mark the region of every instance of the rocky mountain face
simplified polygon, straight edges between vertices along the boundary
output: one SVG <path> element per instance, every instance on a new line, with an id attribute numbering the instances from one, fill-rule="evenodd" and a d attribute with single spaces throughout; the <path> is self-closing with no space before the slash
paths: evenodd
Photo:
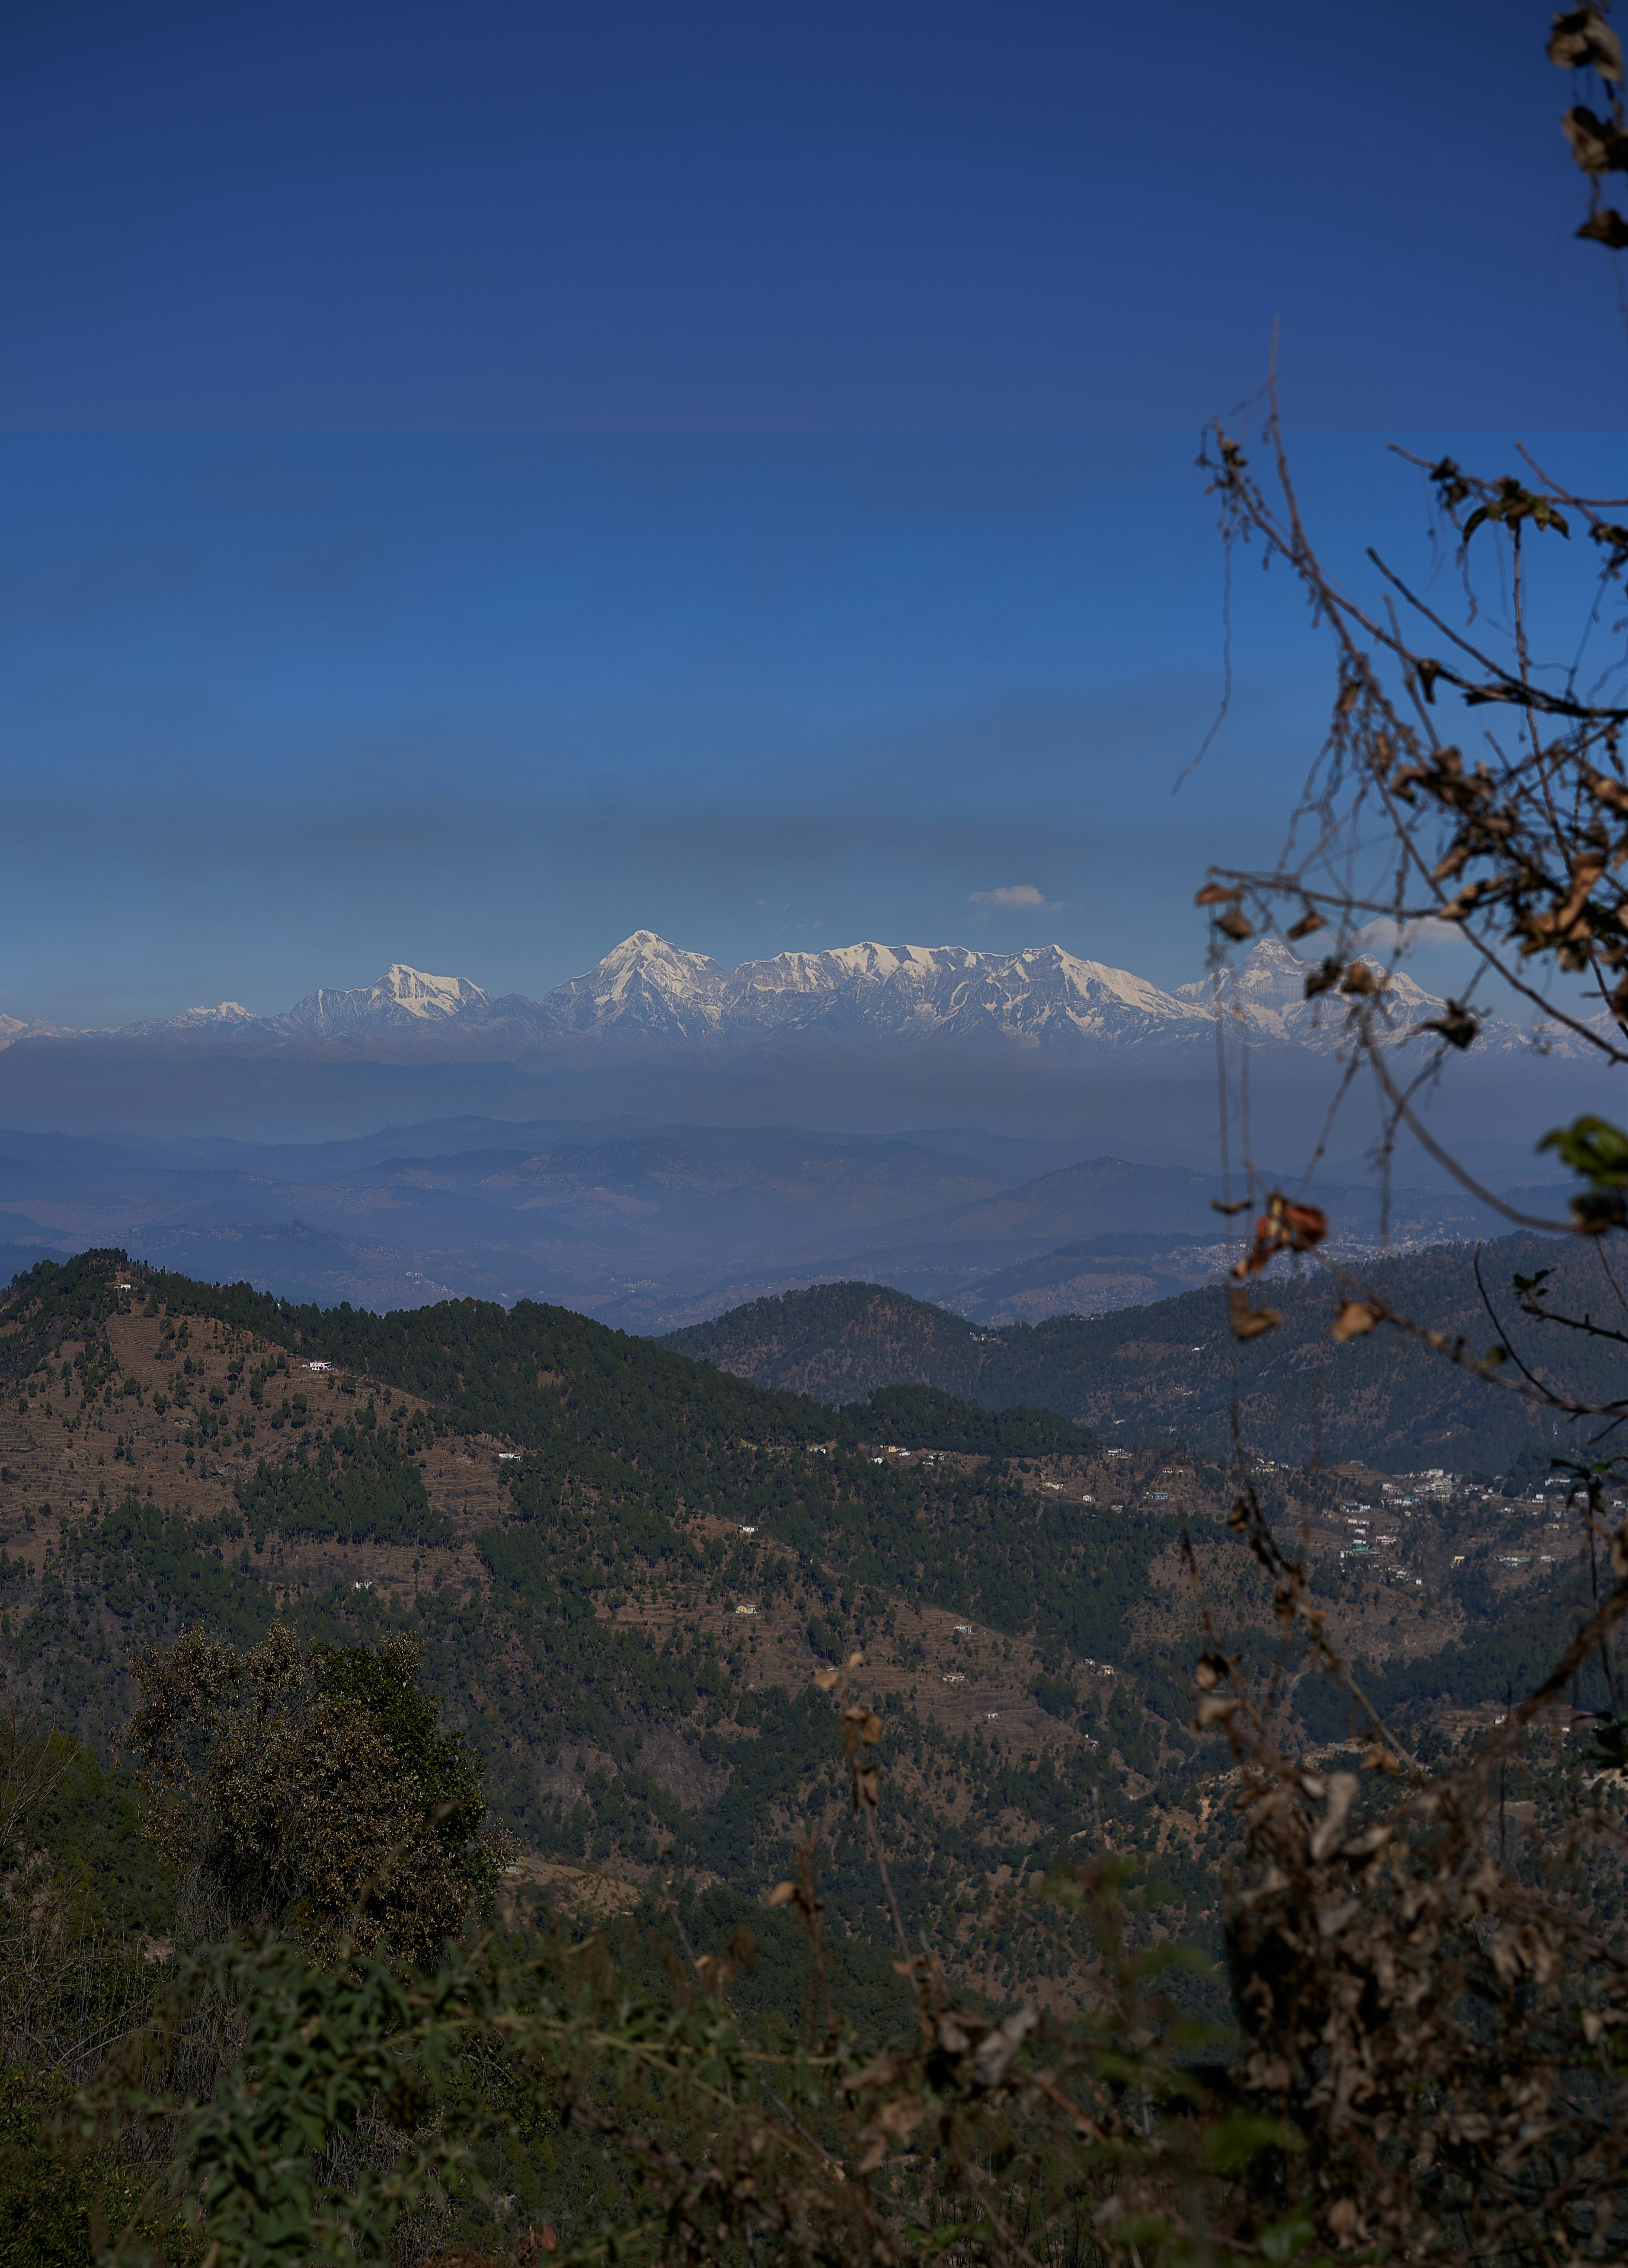
<path id="1" fill-rule="evenodd" d="M 463 978 L 430 976 L 394 962 L 377 983 L 369 987 L 338 990 L 319 989 L 276 1021 L 280 1028 L 292 1035 L 325 1039 L 364 1035 L 379 1030 L 423 1032 L 467 1017 L 476 1022 L 489 1019 L 493 1003 L 482 989 Z"/>
<path id="2" fill-rule="evenodd" d="M 20 1019 L 0 1013 L 0 1051 L 20 1039 L 40 1036 L 72 1036 L 68 1028 L 41 1019 Z"/>
<path id="3" fill-rule="evenodd" d="M 534 1001 L 518 994 L 495 998 L 464 977 L 431 976 L 397 962 L 371 986 L 318 990 L 279 1016 L 258 1017 L 234 1002 L 96 1035 L 0 1019 L 0 1047 L 55 1048 L 99 1040 L 190 1053 L 197 1050 L 353 1057 L 388 1061 L 479 1059 L 545 1068 L 743 1056 L 756 1050 L 898 1049 L 964 1051 L 1065 1064 L 1130 1049 L 1190 1059 L 1212 1045 L 1215 1012 L 1241 1020 L 1256 1044 L 1332 1052 L 1347 1027 L 1347 1006 L 1337 992 L 1306 1000 L 1308 963 L 1274 939 L 1259 941 L 1238 968 L 1167 991 L 1130 972 L 1074 956 L 1054 944 L 1011 954 L 866 943 L 814 953 L 788 952 L 733 968 L 639 930 L 589 970 Z M 1399 971 L 1388 982 L 1386 1015 L 1398 1040 L 1441 1011 L 1443 1004 Z M 1477 1047 L 1481 1055 L 1524 1049 L 1531 1039 L 1518 1025 L 1490 1020 Z M 1562 1033 L 1555 1042 L 1561 1052 L 1581 1052 L 1582 1042 Z"/>

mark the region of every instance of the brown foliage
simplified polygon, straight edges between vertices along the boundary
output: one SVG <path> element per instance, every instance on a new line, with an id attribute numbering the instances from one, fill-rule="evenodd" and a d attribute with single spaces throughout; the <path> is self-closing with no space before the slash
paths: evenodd
<path id="1" fill-rule="evenodd" d="M 148 1827 L 153 1839 L 188 1875 L 210 1926 L 292 1927 L 320 1958 L 344 1943 L 364 1955 L 386 1941 L 409 1960 L 431 1961 L 492 1888 L 497 1865 L 472 1758 L 433 1730 L 433 1707 L 416 1697 L 416 1647 L 407 1638 L 387 1639 L 373 1659 L 371 1704 L 334 1675 L 335 1650 L 305 1646 L 280 1623 L 248 1653 L 192 1631 L 169 1648 L 134 1656 L 131 1667 L 143 1697 L 128 1736 L 149 1776 Z"/>
<path id="2" fill-rule="evenodd" d="M 1236 2002 L 1251 2043 L 1236 2080 L 1247 2095 L 1288 2121 L 1304 2140 L 1295 2182 L 1327 2241 L 1413 2262 L 1575 2257 L 1613 2224 L 1628 2192 L 1628 2089 L 1619 2051 L 1628 2029 L 1628 1958 L 1590 1914 L 1586 1854 L 1593 1839 L 1620 1846 L 1620 1830 L 1599 1810 L 1579 1812 L 1551 1878 L 1503 1865 L 1494 1851 L 1497 1768 L 1521 1733 L 1551 1706 L 1568 1671 L 1628 1608 L 1626 1585 L 1613 1595 L 1537 1697 L 1509 1717 L 1506 1739 L 1461 1771 L 1433 1779 L 1401 1769 L 1388 1745 L 1374 1744 L 1364 1762 L 1373 1778 L 1308 1771 L 1278 1754 L 1250 1697 L 1233 1693 L 1215 1710 L 1242 1768 L 1248 1878 L 1229 1904 L 1227 1941 Z M 1264 2168 L 1256 2165 L 1245 2185 L 1258 2190 Z"/>

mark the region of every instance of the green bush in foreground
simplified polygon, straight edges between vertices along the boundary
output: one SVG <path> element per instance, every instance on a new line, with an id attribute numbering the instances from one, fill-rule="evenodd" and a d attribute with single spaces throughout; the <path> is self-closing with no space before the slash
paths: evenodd
<path id="1" fill-rule="evenodd" d="M 158 2248 L 167 2239 L 171 2254 L 179 2260 L 190 2248 L 183 2222 L 152 2209 L 148 2176 L 125 2149 L 76 2150 L 70 2145 L 77 2100 L 74 2089 L 58 2072 L 16 2067 L 0 2070 L 0 2259 L 10 2268 L 93 2268 L 114 2244 Z"/>

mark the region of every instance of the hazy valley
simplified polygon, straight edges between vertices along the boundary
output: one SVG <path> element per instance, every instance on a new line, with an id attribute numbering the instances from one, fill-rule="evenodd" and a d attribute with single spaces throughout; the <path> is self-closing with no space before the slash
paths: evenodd
<path id="1" fill-rule="evenodd" d="M 591 1126 L 487 1121 L 394 1128 L 364 1140 L 304 1145 L 72 1138 L 0 1130 L 0 1268 L 103 1243 L 211 1280 L 243 1280 L 291 1298 L 399 1307 L 458 1295 L 553 1300 L 634 1331 L 663 1331 L 798 1285 L 866 1278 L 995 1323 L 1109 1311 L 1215 1279 L 1232 1257 L 1211 1203 L 1223 1192 L 1219 1176 L 1102 1156 L 1035 1171 L 1069 1145 L 950 1128 L 882 1139 L 788 1128 Z M 1397 1251 L 1498 1230 L 1496 1217 L 1454 1188 L 1391 1190 L 1389 1241 Z M 1381 1195 L 1359 1159 L 1352 1179 L 1319 1184 L 1342 1248 L 1370 1252 L 1380 1246 Z M 1553 1211 L 1564 1190 L 1530 1187 L 1514 1145 L 1484 1145 L 1501 1189 L 1514 1185 L 1538 1211 Z"/>
<path id="2" fill-rule="evenodd" d="M 1050 947 L 1018 954 L 864 946 L 725 968 L 639 932 L 586 975 L 531 1003 L 396 966 L 375 986 L 317 993 L 282 1017 L 254 1017 L 232 1005 L 105 1034 L 13 1029 L 0 1066 L 0 1263 L 107 1241 L 204 1278 L 240 1278 L 291 1297 L 397 1307 L 456 1295 L 554 1300 L 633 1330 L 664 1331 L 797 1285 L 866 1278 L 994 1323 L 1109 1311 L 1211 1281 L 1227 1260 L 1211 1203 L 1224 1192 L 1198 1132 L 1214 1115 L 1214 1009 L 1209 981 L 1170 991 Z M 1297 1142 L 1322 1119 L 1345 1010 L 1304 996 L 1304 963 L 1272 942 L 1246 960 L 1227 1014 L 1249 1027 L 1256 1095 L 1293 1181 Z M 1398 1156 L 1386 1193 L 1362 1151 L 1367 1125 L 1359 1098 L 1316 1189 L 1345 1249 L 1414 1249 L 1498 1226 L 1415 1146 Z M 1439 1117 L 1486 1184 L 1552 1211 L 1532 1148 L 1531 1037 L 1492 1020 Z M 1588 1100 L 1594 1075 L 1575 1039 L 1548 1035 L 1544 1112 Z M 1441 1005 L 1399 972 L 1387 998 L 1398 1049 Z M 776 1117 L 773 1107 L 801 1102 L 813 1116 Z"/>

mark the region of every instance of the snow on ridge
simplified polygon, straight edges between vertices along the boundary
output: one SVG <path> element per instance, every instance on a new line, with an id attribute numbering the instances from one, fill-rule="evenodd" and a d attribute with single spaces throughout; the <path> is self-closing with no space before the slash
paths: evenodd
<path id="1" fill-rule="evenodd" d="M 662 1036 L 703 1033 L 722 1038 L 813 1031 L 908 1037 L 997 1035 L 1028 1047 L 1065 1038 L 1189 1038 L 1204 1023 L 1204 1012 L 1128 971 L 1079 959 L 1055 944 L 998 954 L 961 946 L 886 945 L 871 939 L 843 946 L 789 950 L 729 970 L 704 956 L 682 954 L 651 932 L 639 932 L 614 948 L 593 969 L 558 988 L 540 1005 L 540 1013 L 575 1032 L 630 1035 L 638 1021 Z"/>
<path id="2" fill-rule="evenodd" d="M 1189 1047 L 1211 1041 L 1216 976 L 1167 990 L 1131 971 L 1075 955 L 1053 942 L 1012 951 L 873 942 L 786 951 L 730 968 L 708 955 L 678 947 L 649 929 L 625 937 L 587 971 L 555 987 L 540 1001 L 513 994 L 497 1000 L 465 977 L 437 976 L 394 961 L 372 985 L 315 990 L 281 1015 L 258 1018 L 235 1001 L 124 1028 L 123 1038 L 240 1047 L 356 1046 L 372 1051 L 478 1050 L 509 1060 L 551 1059 L 587 1047 L 623 1052 L 792 1043 L 998 1046 L 1015 1050 Z M 1351 1033 L 1351 1003 L 1331 990 L 1308 1003 L 1304 982 L 1321 956 L 1299 957 L 1278 939 L 1263 939 L 1222 979 L 1224 1000 L 1237 1002 L 1257 1041 L 1331 1053 Z M 1398 969 L 1378 1005 L 1381 1020 L 1398 1043 L 1442 1011 L 1443 1004 Z M 1477 1052 L 1506 1054 L 1529 1047 L 1534 1035 L 1514 1022 L 1487 1019 Z M 0 1017 L 0 1050 L 26 1037 L 109 1038 Z M 1545 1036 L 1558 1053 L 1587 1055 L 1584 1041 L 1563 1032 Z"/>
<path id="3" fill-rule="evenodd" d="M 541 1002 L 527 1005 L 539 1024 L 561 1034 L 639 1035 L 689 1042 L 711 1035 L 718 1027 L 720 996 L 729 972 L 710 957 L 674 946 L 653 932 L 641 929 L 622 941 L 589 970 L 555 987 Z"/>
<path id="4" fill-rule="evenodd" d="M 184 1012 L 173 1021 L 179 1026 L 193 1026 L 212 1024 L 226 1024 L 256 1020 L 251 1012 L 240 1003 L 225 999 L 213 1008 L 201 1005 Z"/>
<path id="5" fill-rule="evenodd" d="M 458 1014 L 467 1006 L 487 1001 L 487 994 L 464 978 L 429 975 L 404 964 L 393 963 L 374 987 L 357 989 L 369 998 L 388 998 L 408 1013 L 420 1017 Z"/>
<path id="6" fill-rule="evenodd" d="M 1212 1015 L 1218 990 L 1225 1011 L 1237 1004 L 1256 1038 L 1274 1039 L 1328 1052 L 1341 1044 L 1350 1027 L 1350 1003 L 1336 990 L 1306 999 L 1306 980 L 1323 956 L 1297 957 L 1279 939 L 1260 939 L 1241 962 L 1175 989 L 1178 997 Z M 1445 1012 L 1445 999 L 1426 990 L 1404 968 L 1391 968 L 1371 952 L 1355 957 L 1386 981 L 1376 1005 L 1381 1023 L 1392 1041 L 1400 1042 Z M 1538 1040 L 1551 1052 L 1580 1058 L 1591 1052 L 1587 1042 L 1560 1026 L 1535 1021 L 1530 1025 L 1477 1010 L 1482 1029 L 1475 1049 L 1480 1054 L 1522 1052 Z"/>
<path id="7" fill-rule="evenodd" d="M 1223 1002 L 1230 1002 L 1234 997 L 1253 1010 L 1281 1012 L 1306 1006 L 1305 983 L 1308 975 L 1319 966 L 1322 955 L 1300 958 L 1278 939 L 1260 939 L 1241 963 L 1175 989 L 1176 997 L 1211 1008 L 1218 974 L 1221 980 Z M 1425 990 L 1403 968 L 1388 968 L 1381 959 L 1370 953 L 1355 956 L 1366 968 L 1386 976 L 1386 992 L 1392 1005 L 1406 1012 L 1440 1011 L 1440 998 Z"/>
<path id="8" fill-rule="evenodd" d="M 19 1019 L 0 1012 L 0 1053 L 19 1040 L 33 1038 L 66 1039 L 79 1036 L 73 1029 L 43 1019 Z"/>
<path id="9" fill-rule="evenodd" d="M 664 991 L 679 996 L 709 991 L 727 975 L 722 965 L 708 956 L 673 946 L 652 932 L 638 931 L 615 947 L 588 971 L 554 988 L 548 998 L 560 995 L 586 993 L 614 997 L 625 993 L 630 984 L 652 983 Z"/>
<path id="10" fill-rule="evenodd" d="M 489 995 L 465 978 L 433 976 L 401 963 L 391 963 L 382 977 L 371 985 L 349 988 L 319 988 L 283 1015 L 266 1020 L 271 1029 L 287 1034 L 324 1037 L 350 1035 L 376 1028 L 448 1023 L 470 1014 L 478 1018 L 490 1007 Z"/>

